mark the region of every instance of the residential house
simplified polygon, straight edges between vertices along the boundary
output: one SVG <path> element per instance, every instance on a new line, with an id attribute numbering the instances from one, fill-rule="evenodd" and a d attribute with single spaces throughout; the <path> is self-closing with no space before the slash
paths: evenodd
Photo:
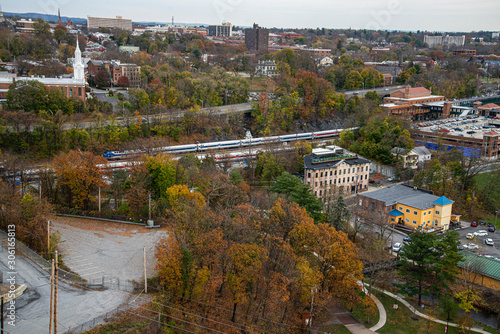
<path id="1" fill-rule="evenodd" d="M 327 55 L 319 60 L 318 67 L 325 67 L 332 66 L 334 63 L 333 59 Z"/>
<path id="2" fill-rule="evenodd" d="M 357 193 L 368 189 L 370 161 L 359 157 L 355 154 L 337 146 L 328 146 L 324 148 L 313 149 L 312 154 L 304 156 L 304 183 L 310 185 L 315 196 L 325 202 L 332 194 L 339 192 L 346 194 Z"/>
<path id="3" fill-rule="evenodd" d="M 403 165 L 403 168 L 408 168 L 417 169 L 418 165 L 418 156 L 414 151 L 403 148 L 395 147 L 391 150 L 391 154 L 396 157 L 396 159 L 401 161 Z"/>
<path id="4" fill-rule="evenodd" d="M 431 152 L 424 146 L 417 146 L 419 147 L 415 147 L 412 151 L 413 152 L 418 156 L 418 166 L 421 167 L 422 167 L 425 162 L 431 160 Z"/>
<path id="5" fill-rule="evenodd" d="M 444 196 L 440 197 L 433 195 L 432 191 L 428 191 L 420 188 L 403 185 L 395 185 L 386 188 L 357 195 L 357 210 L 360 216 L 369 219 L 378 216 L 388 220 L 388 223 L 396 225 L 404 225 L 415 230 L 422 230 L 428 232 L 444 230 L 448 230 L 452 221 L 452 208 L 453 202 Z"/>

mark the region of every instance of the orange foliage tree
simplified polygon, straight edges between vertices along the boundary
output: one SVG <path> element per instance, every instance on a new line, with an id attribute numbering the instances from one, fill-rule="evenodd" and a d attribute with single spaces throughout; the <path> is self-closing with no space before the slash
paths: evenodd
<path id="1" fill-rule="evenodd" d="M 56 157 L 53 161 L 52 166 L 57 176 L 57 185 L 62 194 L 66 205 L 78 209 L 88 210 L 92 202 L 96 201 L 95 196 L 99 188 L 105 188 L 107 185 L 103 177 L 107 173 L 99 167 L 108 163 L 104 157 L 96 155 L 90 152 L 84 152 L 72 150 L 65 154 Z"/>

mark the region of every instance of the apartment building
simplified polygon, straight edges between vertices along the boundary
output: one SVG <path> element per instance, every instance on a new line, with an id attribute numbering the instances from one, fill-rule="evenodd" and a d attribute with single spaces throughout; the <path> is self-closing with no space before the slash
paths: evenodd
<path id="1" fill-rule="evenodd" d="M 223 37 L 231 37 L 232 35 L 232 24 L 228 22 L 223 22 L 222 25 L 209 25 L 208 30 L 208 36 Z"/>
<path id="2" fill-rule="evenodd" d="M 268 50 L 269 38 L 269 29 L 264 29 L 255 24 L 254 23 L 253 28 L 245 29 L 245 43 L 247 48 L 249 52 L 260 52 Z"/>
<path id="3" fill-rule="evenodd" d="M 116 16 L 116 18 L 106 18 L 87 16 L 87 23 L 88 29 L 110 28 L 114 28 L 119 29 L 132 31 L 132 19 L 124 19 L 120 16 Z"/>
<path id="4" fill-rule="evenodd" d="M 348 194 L 364 191 L 368 189 L 370 161 L 359 157 L 355 154 L 337 146 L 328 146 L 324 148 L 313 149 L 312 154 L 304 156 L 304 182 L 311 186 L 312 190 L 316 197 L 324 201 L 337 192 Z"/>
<path id="5" fill-rule="evenodd" d="M 112 84 L 116 84 L 121 76 L 125 76 L 129 79 L 129 83 L 132 87 L 140 85 L 140 66 L 134 64 L 122 63 L 117 60 L 91 60 L 88 64 L 88 74 L 91 76 L 95 76 L 99 70 L 104 70 L 109 74 L 110 80 Z"/>

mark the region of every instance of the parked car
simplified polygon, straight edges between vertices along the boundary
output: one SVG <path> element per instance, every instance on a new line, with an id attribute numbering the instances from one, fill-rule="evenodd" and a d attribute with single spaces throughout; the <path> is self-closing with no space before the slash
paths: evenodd
<path id="1" fill-rule="evenodd" d="M 495 230 L 495 226 L 489 226 L 488 229 L 489 232 L 495 232 L 496 228 Z"/>
<path id="2" fill-rule="evenodd" d="M 475 236 L 471 233 L 467 233 L 466 238 L 469 239 L 473 239 L 474 237 Z"/>
<path id="3" fill-rule="evenodd" d="M 475 221 L 474 221 L 472 222 L 471 223 L 471 227 L 477 227 L 478 225 L 479 224 Z"/>
<path id="4" fill-rule="evenodd" d="M 411 242 L 412 241 L 410 237 L 408 236 L 407 236 L 403 238 L 403 241 L 406 242 Z"/>
<path id="5" fill-rule="evenodd" d="M 480 223 L 478 224 L 485 226 L 486 224 L 486 222 L 482 220 L 478 222 Z"/>
<path id="6" fill-rule="evenodd" d="M 393 247 L 392 246 L 392 251 L 395 252 L 399 252 L 401 249 L 401 243 L 395 243 Z"/>
<path id="7" fill-rule="evenodd" d="M 494 241 L 490 238 L 488 238 L 484 240 L 484 243 L 489 246 L 494 246 Z"/>
<path id="8" fill-rule="evenodd" d="M 485 230 L 481 230 L 474 232 L 474 235 L 477 236 L 487 236 L 488 234 L 489 233 Z"/>
<path id="9" fill-rule="evenodd" d="M 478 247 L 479 246 L 473 243 L 469 243 L 469 244 L 464 245 L 464 248 L 471 250 L 480 248 Z"/>

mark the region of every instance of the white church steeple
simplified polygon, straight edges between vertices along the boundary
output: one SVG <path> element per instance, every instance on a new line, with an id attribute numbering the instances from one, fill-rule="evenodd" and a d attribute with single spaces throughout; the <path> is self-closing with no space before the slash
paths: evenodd
<path id="1" fill-rule="evenodd" d="M 79 47 L 78 36 L 77 36 L 75 53 L 75 57 L 73 65 L 74 73 L 74 79 L 79 81 L 83 81 L 85 80 L 84 73 L 84 66 L 83 62 L 81 58 L 81 52 Z"/>

